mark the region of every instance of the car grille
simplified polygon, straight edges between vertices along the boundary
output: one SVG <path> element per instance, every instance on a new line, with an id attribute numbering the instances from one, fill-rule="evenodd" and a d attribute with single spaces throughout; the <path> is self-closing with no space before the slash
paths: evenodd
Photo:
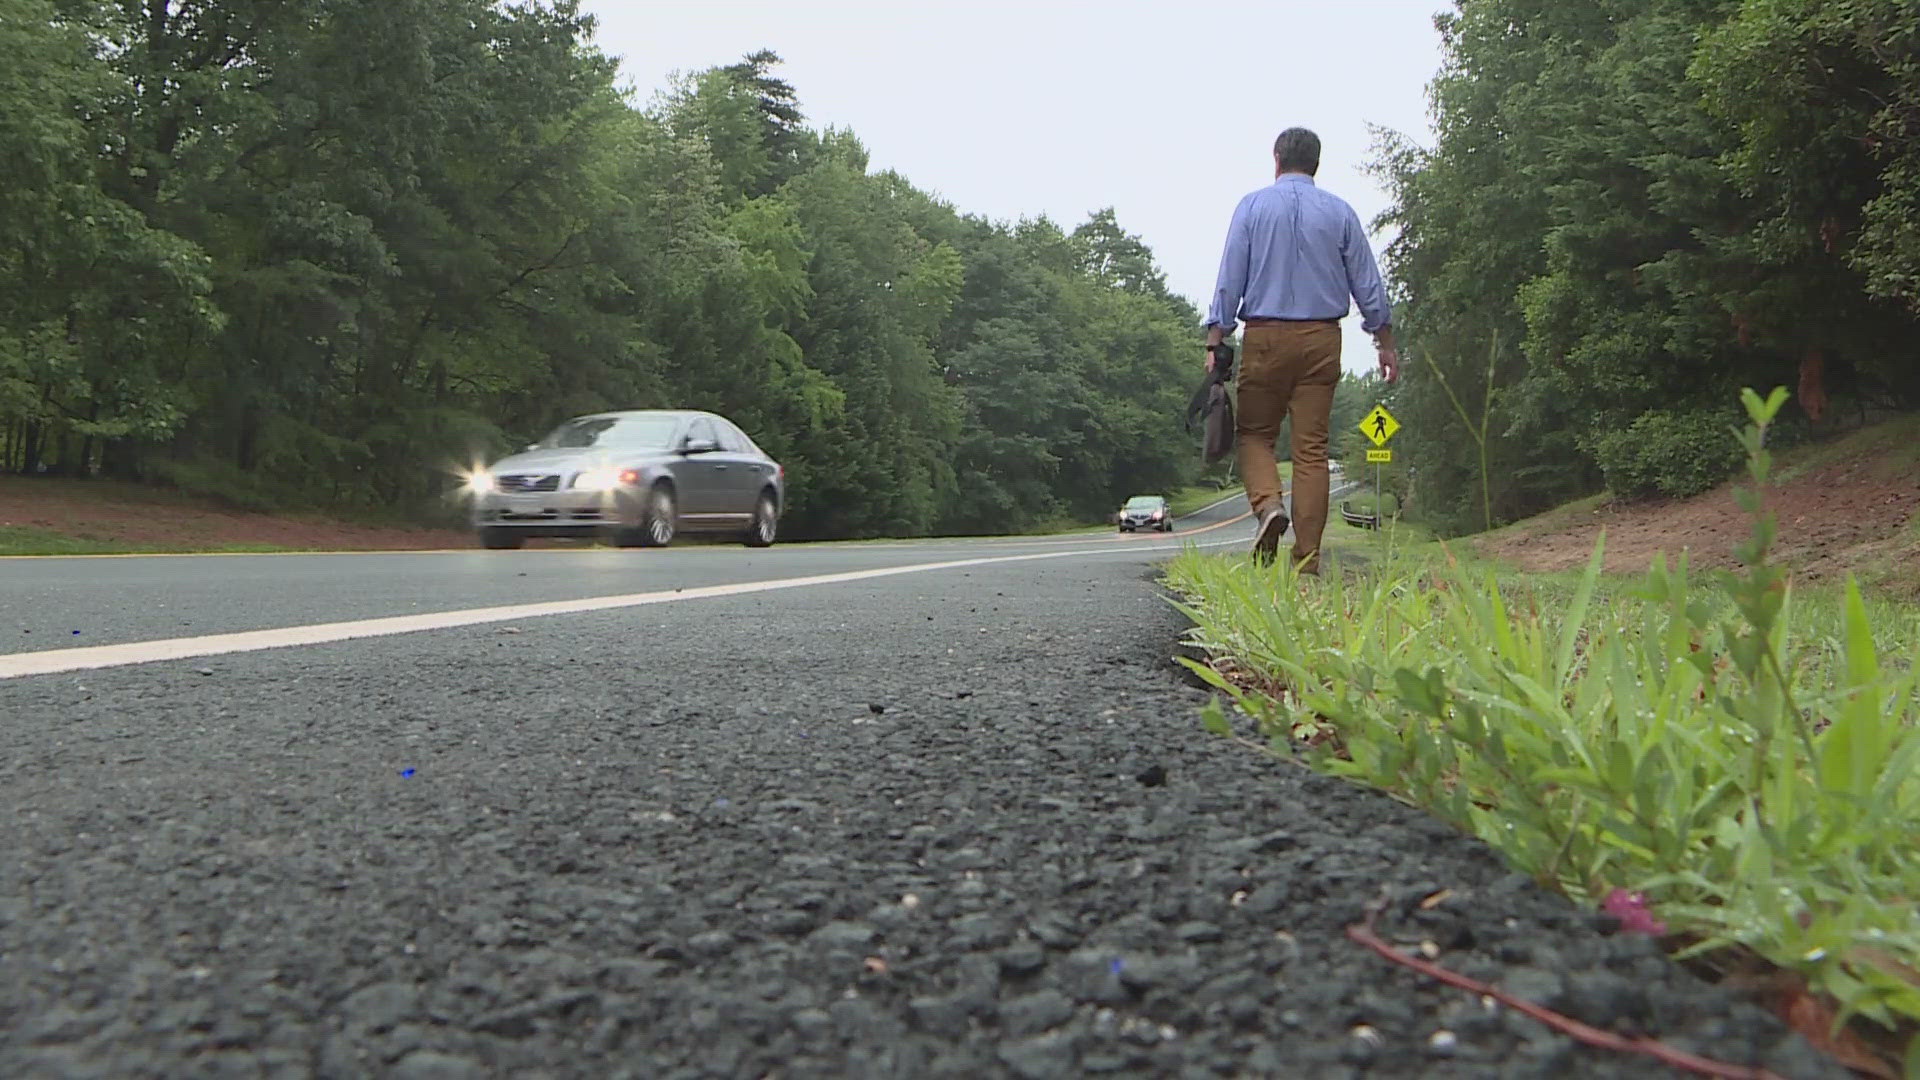
<path id="1" fill-rule="evenodd" d="M 495 477 L 496 488 L 503 492 L 549 492 L 558 490 L 561 477 L 556 474 L 511 474 Z"/>

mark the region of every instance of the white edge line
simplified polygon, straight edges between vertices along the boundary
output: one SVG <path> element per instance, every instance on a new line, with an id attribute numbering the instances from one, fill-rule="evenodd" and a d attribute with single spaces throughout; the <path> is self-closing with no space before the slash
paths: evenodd
<path id="1" fill-rule="evenodd" d="M 761 581 L 460 610 L 98 646 L 0 655 L 0 680 L 288 647 L 324 644 L 354 639 L 454 628 L 553 615 L 574 614 L 688 600 L 734 596 L 794 588 L 847 583 L 896 576 L 1016 562 L 1103 555 L 1138 554 L 1140 548 L 1104 548 L 985 557 Z M 1245 542 L 1236 540 L 1190 545 L 1206 547 Z"/>

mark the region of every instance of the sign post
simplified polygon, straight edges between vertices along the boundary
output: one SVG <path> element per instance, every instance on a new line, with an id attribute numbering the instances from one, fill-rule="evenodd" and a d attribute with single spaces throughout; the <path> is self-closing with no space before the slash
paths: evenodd
<path id="1" fill-rule="evenodd" d="M 1401 425 L 1383 405 L 1377 404 L 1361 421 L 1358 428 L 1375 445 L 1365 453 L 1367 462 L 1374 465 L 1376 482 L 1375 517 L 1376 527 L 1382 531 L 1384 543 L 1385 526 L 1382 481 L 1382 466 L 1392 461 L 1393 451 L 1385 447 L 1387 443 L 1400 429 Z"/>

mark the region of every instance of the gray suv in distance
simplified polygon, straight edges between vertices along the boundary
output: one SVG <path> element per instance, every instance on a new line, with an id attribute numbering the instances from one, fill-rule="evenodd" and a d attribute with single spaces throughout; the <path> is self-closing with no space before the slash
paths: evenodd
<path id="1" fill-rule="evenodd" d="M 620 411 L 581 416 L 562 423 L 540 441 L 469 476 L 466 489 L 471 498 L 471 520 L 483 548 L 516 549 L 529 537 L 607 537 L 620 546 L 667 546 L 680 532 L 730 534 L 752 547 L 771 546 L 785 502 L 784 470 L 728 419 L 709 413 L 690 411 Z"/>

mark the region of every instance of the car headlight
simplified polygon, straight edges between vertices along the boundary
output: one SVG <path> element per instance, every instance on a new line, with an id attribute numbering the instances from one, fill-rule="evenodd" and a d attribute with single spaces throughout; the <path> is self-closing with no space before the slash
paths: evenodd
<path id="1" fill-rule="evenodd" d="M 494 491 L 494 481 L 492 476 L 487 470 L 475 470 L 467 476 L 465 483 L 465 490 L 472 495 L 482 495 Z"/>
<path id="2" fill-rule="evenodd" d="M 572 485 L 575 490 L 602 492 L 611 490 L 620 483 L 620 474 L 618 470 L 605 468 L 597 468 L 584 471 L 576 475 Z"/>

